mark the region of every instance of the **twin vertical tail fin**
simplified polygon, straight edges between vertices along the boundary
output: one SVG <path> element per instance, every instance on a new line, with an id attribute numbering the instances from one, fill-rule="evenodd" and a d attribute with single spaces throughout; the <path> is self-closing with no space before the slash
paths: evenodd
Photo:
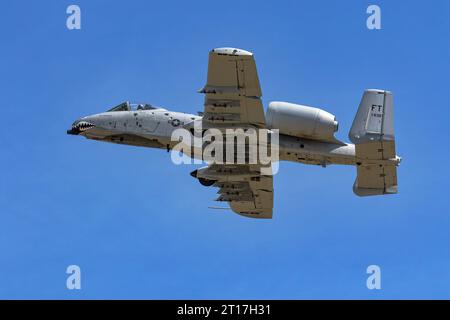
<path id="1" fill-rule="evenodd" d="M 393 98 L 391 92 L 382 90 L 366 90 L 364 93 L 350 131 L 349 138 L 355 145 L 355 149 L 357 169 L 357 177 L 353 187 L 353 192 L 359 196 L 364 196 L 388 194 L 396 194 L 398 189 L 397 180 L 397 167 L 400 162 L 400 158 L 396 155 L 394 130 L 393 121 Z"/>

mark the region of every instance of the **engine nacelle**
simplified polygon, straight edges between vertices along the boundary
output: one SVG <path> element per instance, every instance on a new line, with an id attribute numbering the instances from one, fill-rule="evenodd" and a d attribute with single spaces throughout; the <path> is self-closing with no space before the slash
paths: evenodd
<path id="1" fill-rule="evenodd" d="M 323 110 L 317 108 L 289 103 L 283 102 L 271 102 L 269 105 L 266 117 L 267 127 L 270 129 L 279 129 L 280 134 L 283 134 L 297 137 L 310 139 L 331 141 L 335 140 L 334 134 L 338 129 L 338 123 L 336 120 L 335 116 Z"/>

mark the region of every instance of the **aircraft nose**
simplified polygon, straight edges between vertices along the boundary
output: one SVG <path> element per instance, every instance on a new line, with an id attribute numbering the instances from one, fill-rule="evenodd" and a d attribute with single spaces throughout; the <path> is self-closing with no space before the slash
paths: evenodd
<path id="1" fill-rule="evenodd" d="M 67 134 L 74 135 L 78 135 L 79 133 L 79 131 L 77 129 L 77 125 L 80 120 L 75 120 L 77 121 L 74 121 L 70 129 L 68 131 L 67 129 Z"/>
<path id="2" fill-rule="evenodd" d="M 94 127 L 94 124 L 93 124 L 85 119 L 86 118 L 81 118 L 83 119 L 79 119 L 74 122 L 69 130 L 67 130 L 67 134 L 76 135 L 80 134 L 81 132 L 85 131 Z"/>

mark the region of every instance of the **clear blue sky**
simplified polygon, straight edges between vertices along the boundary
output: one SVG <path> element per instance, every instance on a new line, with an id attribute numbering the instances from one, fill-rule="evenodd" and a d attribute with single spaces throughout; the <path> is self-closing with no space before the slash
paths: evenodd
<path id="1" fill-rule="evenodd" d="M 209 1 L 10 1 L 1 4 L 0 33 L 1 37 L 0 64 L 1 120 L 0 133 L 0 298 L 370 298 L 450 298 L 449 126 L 450 22 L 450 1 L 286 1 L 229 3 Z M 221 46 L 238 47 L 255 52 L 265 107 L 273 99 L 322 107 L 336 115 L 341 124 L 338 137 L 345 140 L 364 88 L 388 89 L 394 93 L 397 151 L 404 159 L 399 169 L 399 195 L 358 199 L 352 192 L 355 168 L 334 166 L 324 168 L 284 162 L 274 180 L 275 194 L 274 220 L 268 221 L 250 220 L 229 212 L 210 210 L 216 190 L 203 187 L 188 174 L 194 167 L 173 165 L 165 151 L 99 143 L 64 133 L 75 118 L 102 111 L 124 100 L 148 102 L 174 110 L 194 113 L 202 110 L 203 96 L 195 92 L 206 82 L 208 50 Z M 77 263 L 82 269 L 82 291 L 66 290 L 66 266 Z M 75 2 L 82 9 L 82 30 L 66 30 L 66 7 Z M 367 5 L 378 4 L 382 10 L 382 31 L 369 31 L 366 27 Z M 382 269 L 382 291 L 366 289 L 366 268 L 375 263 Z"/>

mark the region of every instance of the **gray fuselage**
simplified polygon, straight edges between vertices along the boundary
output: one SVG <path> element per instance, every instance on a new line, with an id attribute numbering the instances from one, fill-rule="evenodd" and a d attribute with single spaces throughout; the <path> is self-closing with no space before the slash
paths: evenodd
<path id="1" fill-rule="evenodd" d="M 171 139 L 173 131 L 179 128 L 192 128 L 195 122 L 202 122 L 202 116 L 170 111 L 160 108 L 153 108 L 149 110 L 111 111 L 88 116 L 75 121 L 68 133 L 80 135 L 90 139 L 121 144 L 165 149 L 170 150 L 179 142 Z M 355 148 L 353 144 L 349 144 L 338 141 L 334 142 L 319 141 L 279 134 L 279 160 L 326 166 L 332 164 L 355 165 Z"/>

